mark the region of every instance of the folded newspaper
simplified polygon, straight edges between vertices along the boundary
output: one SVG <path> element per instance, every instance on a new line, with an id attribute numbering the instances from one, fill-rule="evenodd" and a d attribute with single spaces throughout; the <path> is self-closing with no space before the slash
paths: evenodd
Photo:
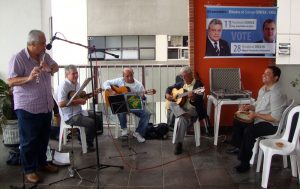
<path id="1" fill-rule="evenodd" d="M 70 154 L 69 152 L 65 153 L 60 153 L 62 152 L 55 151 L 54 154 L 53 158 L 52 163 L 56 165 L 69 165 L 70 163 Z"/>

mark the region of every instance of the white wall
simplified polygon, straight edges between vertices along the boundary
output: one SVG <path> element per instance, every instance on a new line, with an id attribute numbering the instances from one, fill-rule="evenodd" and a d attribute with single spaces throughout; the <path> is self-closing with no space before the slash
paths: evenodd
<path id="1" fill-rule="evenodd" d="M 1 66 L 0 71 L 0 79 L 7 79 L 8 63 L 12 55 L 20 51 L 21 49 L 26 47 L 27 37 L 28 32 L 33 29 L 42 29 L 42 21 L 41 0 L 32 0 L 28 1 L 20 0 L 0 0 L 0 34 L 1 38 L 0 45 L 0 50 L 1 54 L 0 59 Z"/>
<path id="2" fill-rule="evenodd" d="M 181 35 L 188 35 L 188 0 L 87 0 L 88 16 L 88 36 L 95 36 L 118 35 L 154 35 L 158 34 Z"/>
<path id="3" fill-rule="evenodd" d="M 291 48 L 290 55 L 282 55 L 278 54 L 278 49 L 277 52 L 276 63 L 279 64 L 300 64 L 300 58 L 299 54 L 300 50 L 300 26 L 299 21 L 300 11 L 299 13 L 300 7 L 300 1 L 298 0 L 278 0 L 277 3 L 278 3 L 277 30 L 277 49 L 280 42 L 281 43 L 289 43 L 291 44 Z"/>
<path id="4" fill-rule="evenodd" d="M 52 7 L 53 29 L 53 34 L 60 32 L 56 35 L 60 38 L 68 40 L 72 42 L 79 43 L 87 47 L 87 15 L 86 0 L 52 0 Z M 60 65 L 77 64 L 84 65 L 82 64 L 87 64 L 87 49 L 83 47 L 59 40 L 55 40 L 52 45 L 52 51 L 54 60 Z"/>
<path id="5" fill-rule="evenodd" d="M 280 82 L 283 88 L 287 93 L 288 97 L 295 99 L 297 103 L 300 103 L 300 87 L 299 85 L 294 88 L 290 83 L 292 81 L 296 79 L 296 78 L 300 79 L 300 53 L 299 55 L 300 49 L 300 26 L 299 21 L 300 11 L 299 13 L 300 7 L 300 0 L 278 0 L 277 3 L 278 3 L 277 38 L 277 48 L 279 43 L 290 43 L 291 45 L 290 55 L 282 55 L 278 54 L 278 50 L 277 49 L 276 63 L 282 70 L 282 75 L 280 79 Z"/>

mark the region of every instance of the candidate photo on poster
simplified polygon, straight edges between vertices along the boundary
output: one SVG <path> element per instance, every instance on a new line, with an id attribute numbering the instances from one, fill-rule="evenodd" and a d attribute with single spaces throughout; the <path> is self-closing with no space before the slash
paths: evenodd
<path id="1" fill-rule="evenodd" d="M 222 21 L 218 19 L 212 19 L 209 23 L 207 31 L 206 48 L 206 52 L 205 56 L 231 56 L 230 49 L 230 48 L 227 41 L 223 39 L 220 38 L 222 38 L 222 34 L 223 26 Z"/>

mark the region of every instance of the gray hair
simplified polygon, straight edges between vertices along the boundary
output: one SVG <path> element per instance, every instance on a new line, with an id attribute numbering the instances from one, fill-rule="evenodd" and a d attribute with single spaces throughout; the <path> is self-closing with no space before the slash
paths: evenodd
<path id="1" fill-rule="evenodd" d="M 184 72 L 190 74 L 194 73 L 193 72 L 191 68 L 192 67 L 186 66 L 184 68 L 183 66 L 180 70 L 180 74 L 182 74 Z"/>
<path id="2" fill-rule="evenodd" d="M 208 27 L 208 31 L 210 29 L 211 25 L 221 25 L 223 28 L 222 21 L 218 19 L 212 19 L 209 23 Z"/>
<path id="3" fill-rule="evenodd" d="M 40 30 L 31 30 L 28 35 L 27 44 L 28 45 L 34 44 L 38 44 L 40 41 L 40 37 L 46 34 L 43 34 L 45 33 Z"/>
<path id="4" fill-rule="evenodd" d="M 65 74 L 67 77 L 67 74 L 71 71 L 77 71 L 77 67 L 75 65 L 69 64 L 71 65 L 67 65 L 65 68 Z"/>

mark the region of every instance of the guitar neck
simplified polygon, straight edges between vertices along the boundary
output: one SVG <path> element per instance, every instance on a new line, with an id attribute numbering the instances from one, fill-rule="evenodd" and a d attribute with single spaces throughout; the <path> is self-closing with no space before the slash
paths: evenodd
<path id="1" fill-rule="evenodd" d="M 88 97 L 86 98 L 91 98 L 93 94 L 94 93 L 93 92 L 89 93 L 88 93 L 80 97 L 85 98 Z M 95 94 L 99 94 L 102 90 L 101 88 L 99 89 L 98 89 L 94 92 Z"/>

